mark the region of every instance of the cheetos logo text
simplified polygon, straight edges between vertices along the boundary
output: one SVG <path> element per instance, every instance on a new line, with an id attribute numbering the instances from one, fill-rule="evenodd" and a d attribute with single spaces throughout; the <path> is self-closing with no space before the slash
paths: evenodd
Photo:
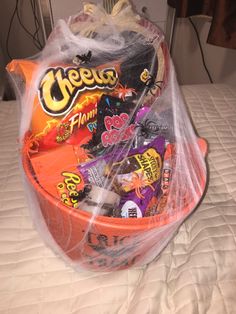
<path id="1" fill-rule="evenodd" d="M 49 68 L 44 75 L 39 84 L 39 98 L 43 109 L 49 116 L 59 116 L 64 115 L 69 112 L 73 105 L 75 100 L 79 93 L 85 90 L 104 89 L 114 89 L 118 81 L 118 75 L 114 68 L 108 68 L 100 70 L 91 68 L 66 68 L 58 67 L 56 68 Z"/>

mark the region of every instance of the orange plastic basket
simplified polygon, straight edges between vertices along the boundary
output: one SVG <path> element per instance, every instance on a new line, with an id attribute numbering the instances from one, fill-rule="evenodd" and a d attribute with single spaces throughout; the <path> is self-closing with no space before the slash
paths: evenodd
<path id="1" fill-rule="evenodd" d="M 149 252 L 154 250 L 161 247 L 173 234 L 173 228 L 176 230 L 181 223 L 198 204 L 202 196 L 199 191 L 199 201 L 191 201 L 183 208 L 181 212 L 177 212 L 170 216 L 165 213 L 154 216 L 135 219 L 131 218 L 114 218 L 102 216 L 97 216 L 92 223 L 90 221 L 92 217 L 90 213 L 77 209 L 73 209 L 64 205 L 44 190 L 35 179 L 29 160 L 26 154 L 23 157 L 23 165 L 26 175 L 36 194 L 42 214 L 48 229 L 57 244 L 69 259 L 86 269 L 108 271 L 128 268 L 133 265 L 140 265 L 152 259 Z M 203 155 L 206 156 L 207 145 L 204 139 L 199 139 L 198 142 Z M 201 186 L 203 192 L 206 184 L 206 177 L 202 175 Z M 151 231 L 159 228 L 160 232 L 156 233 Z M 157 249 L 156 255 L 159 253 Z"/>

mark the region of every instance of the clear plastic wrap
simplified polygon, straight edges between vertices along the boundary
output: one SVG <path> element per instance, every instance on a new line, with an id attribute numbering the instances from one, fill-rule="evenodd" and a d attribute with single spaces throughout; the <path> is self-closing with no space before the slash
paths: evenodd
<path id="1" fill-rule="evenodd" d="M 195 134 L 176 80 L 174 68 L 162 32 L 150 22 L 134 13 L 128 1 L 119 1 L 114 7 L 111 14 L 107 14 L 101 7 L 91 4 L 85 4 L 84 11 L 66 21 L 60 20 L 53 30 L 42 53 L 28 60 L 14 60 L 6 67 L 17 89 L 21 104 L 21 122 L 20 129 L 21 157 L 29 200 L 35 223 L 46 242 L 62 257 L 76 269 L 85 269 L 111 271 L 149 263 L 161 252 L 184 220 L 196 207 L 203 195 L 206 183 L 206 167 L 205 162 L 206 142 Z"/>

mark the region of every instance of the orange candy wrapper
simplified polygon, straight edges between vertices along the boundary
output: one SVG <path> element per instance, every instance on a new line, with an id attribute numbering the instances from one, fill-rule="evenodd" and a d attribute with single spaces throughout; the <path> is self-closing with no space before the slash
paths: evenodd
<path id="1" fill-rule="evenodd" d="M 118 82 L 118 74 L 116 70 L 119 66 L 107 67 L 110 65 L 105 65 L 102 67 L 95 68 L 77 67 L 72 64 L 63 64 L 44 67 L 40 62 L 35 62 L 27 60 L 13 60 L 7 67 L 8 72 L 20 75 L 26 83 L 26 89 L 32 88 L 32 81 L 34 81 L 34 74 L 39 70 L 43 72 L 38 84 L 33 101 L 31 124 L 30 128 L 33 136 L 37 141 L 39 146 L 40 151 L 57 147 L 65 143 L 73 145 L 80 145 L 91 140 L 93 134 L 96 129 L 97 105 L 105 90 L 107 95 L 114 91 Z"/>
<path id="2" fill-rule="evenodd" d="M 73 146 L 67 145 L 62 146 L 48 152 L 44 152 L 31 156 L 31 164 L 36 176 L 39 183 L 43 188 L 43 189 L 66 205 L 72 207 L 78 207 L 78 191 L 82 190 L 84 186 L 83 180 L 78 171 L 76 167 L 77 161 Z M 50 175 L 50 181 L 48 174 Z"/>

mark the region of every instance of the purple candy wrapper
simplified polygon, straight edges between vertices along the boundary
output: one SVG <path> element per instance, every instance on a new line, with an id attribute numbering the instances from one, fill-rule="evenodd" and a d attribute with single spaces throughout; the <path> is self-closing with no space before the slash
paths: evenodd
<path id="1" fill-rule="evenodd" d="M 114 211 L 116 216 L 131 218 L 132 217 L 143 217 L 152 199 L 158 195 L 161 189 L 160 183 L 164 151 L 165 149 L 165 139 L 162 137 L 158 137 L 149 144 L 136 149 L 132 149 L 128 152 L 115 152 L 105 155 L 85 164 L 79 166 L 78 168 L 86 183 L 93 184 L 106 189 L 112 190 L 121 196 L 121 199 L 118 210 Z"/>
<path id="2" fill-rule="evenodd" d="M 172 114 L 170 110 L 164 112 L 158 113 L 154 110 L 146 106 L 142 106 L 138 111 L 135 118 L 136 130 L 136 136 L 134 146 L 138 148 L 139 147 L 151 143 L 156 137 L 161 136 L 165 137 L 169 142 L 173 142 L 173 127 Z"/>

